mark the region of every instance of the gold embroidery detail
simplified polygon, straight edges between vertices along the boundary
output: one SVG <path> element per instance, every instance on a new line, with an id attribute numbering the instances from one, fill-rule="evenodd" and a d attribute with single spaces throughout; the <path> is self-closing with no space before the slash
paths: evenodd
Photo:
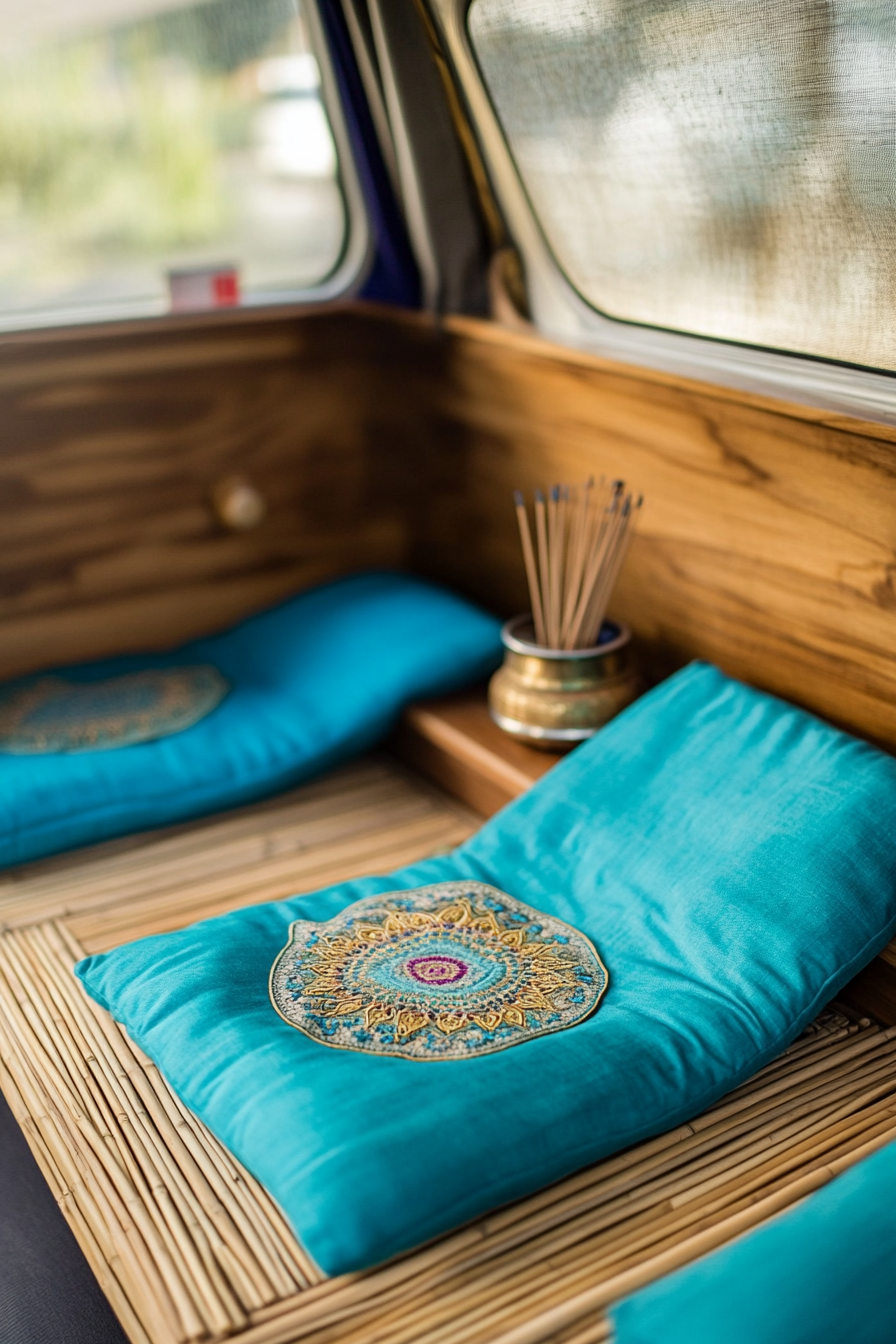
<path id="1" fill-rule="evenodd" d="M 346 1048 L 418 1058 L 457 1058 L 490 1051 L 576 1023 L 594 1011 L 606 985 L 606 973 L 593 947 L 582 934 L 482 883 L 454 882 L 362 900 L 323 926 L 297 920 L 289 944 L 271 969 L 271 998 L 279 1013 L 314 1038 Z"/>
<path id="2" fill-rule="evenodd" d="M 194 725 L 216 708 L 230 690 L 227 682 L 216 668 L 208 665 L 148 669 L 98 681 L 78 681 L 51 674 L 0 690 L 0 751 L 18 755 L 86 752 L 134 745 L 176 733 Z"/>
<path id="3" fill-rule="evenodd" d="M 554 1007 L 550 995 L 563 988 L 574 989 L 577 983 L 574 972 L 560 961 L 550 946 L 536 942 L 525 943 L 521 931 L 513 931 L 511 944 L 502 938 L 502 931 L 491 912 L 485 917 L 475 917 L 467 901 L 432 914 L 389 912 L 381 926 L 363 926 L 356 931 L 357 941 L 366 944 L 381 942 L 394 935 L 423 928 L 432 929 L 460 927 L 491 935 L 508 945 L 522 949 L 528 963 L 528 982 L 517 995 L 516 1006 L 504 1010 L 504 1021 L 518 1026 L 524 1023 L 524 1011 L 547 1012 Z M 319 974 L 304 987 L 307 997 L 334 999 L 332 1013 L 341 1016 L 364 1009 L 366 1014 L 382 1012 L 381 1005 L 367 1002 L 361 995 L 345 996 L 339 975 Z M 330 940 L 316 958 L 324 967 L 341 968 L 354 949 L 353 941 L 345 938 Z M 452 1034 L 477 1020 L 473 1013 L 457 1012 L 436 1017 L 435 1024 L 444 1034 Z M 431 1018 L 425 1013 L 402 1012 L 398 1019 L 399 1035 L 408 1036 L 428 1025 Z M 377 1016 L 375 1022 L 364 1016 L 370 1026 L 391 1020 L 388 1016 Z"/>
<path id="4" fill-rule="evenodd" d="M 398 1014 L 397 1027 L 399 1035 L 403 1037 L 410 1037 L 428 1023 L 428 1015 L 410 1010 L 404 1010 Z"/>

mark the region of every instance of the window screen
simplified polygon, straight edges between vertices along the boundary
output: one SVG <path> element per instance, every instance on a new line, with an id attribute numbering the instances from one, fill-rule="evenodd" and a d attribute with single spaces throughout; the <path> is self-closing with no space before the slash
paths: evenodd
<path id="1" fill-rule="evenodd" d="M 219 0 L 192 6 L 158 0 L 0 0 L 0 325 L 164 311 L 170 306 L 188 308 L 280 297 L 319 283 L 336 267 L 343 250 L 346 220 L 333 140 L 321 98 L 319 76 L 302 13 L 293 0 Z"/>
<path id="2" fill-rule="evenodd" d="M 896 9 L 891 0 L 474 0 L 467 17 L 471 43 L 530 201 L 556 258 L 575 287 L 593 306 L 616 318 L 889 369 L 896 368 Z"/>

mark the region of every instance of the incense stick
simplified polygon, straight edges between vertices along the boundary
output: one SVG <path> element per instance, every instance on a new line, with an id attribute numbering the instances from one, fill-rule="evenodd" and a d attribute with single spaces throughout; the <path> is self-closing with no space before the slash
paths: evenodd
<path id="1" fill-rule="evenodd" d="M 583 486 L 577 499 L 573 498 L 574 509 L 568 567 L 568 580 L 565 586 L 565 591 L 561 629 L 561 643 L 565 645 L 570 631 L 572 619 L 580 593 L 583 573 L 585 550 L 587 543 L 594 480 L 592 476 Z M 605 484 L 602 478 L 601 487 Z"/>
<path id="2" fill-rule="evenodd" d="M 514 496 L 527 577 L 531 598 L 534 624 L 538 643 L 544 646 L 547 638 L 534 551 L 524 497 L 521 491 L 515 491 Z"/>
<path id="3" fill-rule="evenodd" d="M 535 490 L 535 501 L 536 530 L 538 545 L 541 604 L 544 617 L 546 640 L 550 639 L 550 626 L 547 605 L 550 595 L 550 576 L 546 511 L 544 493 L 540 490 Z"/>
<path id="4" fill-rule="evenodd" d="M 556 647 L 559 641 L 559 612 L 562 575 L 562 548 L 560 506 L 560 487 L 555 485 L 550 492 L 548 507 L 549 586 L 546 603 L 547 628 L 548 638 L 551 646 Z"/>
<path id="5" fill-rule="evenodd" d="M 554 485 L 547 494 L 535 490 L 535 525 L 538 549 L 537 565 L 524 494 L 517 489 L 514 496 L 537 642 L 542 647 L 568 650 L 590 648 L 598 644 L 607 608 L 631 541 L 633 528 L 642 505 L 642 496 L 635 501 L 620 479 L 595 487 L 592 477 L 578 490 L 568 485 Z"/>

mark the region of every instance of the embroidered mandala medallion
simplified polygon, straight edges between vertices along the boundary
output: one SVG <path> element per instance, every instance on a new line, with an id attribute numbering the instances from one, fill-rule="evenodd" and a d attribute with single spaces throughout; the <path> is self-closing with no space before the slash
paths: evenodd
<path id="1" fill-rule="evenodd" d="M 419 1060 L 465 1059 L 489 1053 L 580 1023 L 595 1010 L 607 985 L 607 973 L 592 943 L 575 929 L 482 882 L 455 881 L 365 898 L 324 924 L 298 920 L 291 925 L 289 942 L 271 968 L 270 989 L 271 1002 L 284 1019 L 310 1037 L 332 1047 Z"/>
<path id="2" fill-rule="evenodd" d="M 0 751 L 12 754 L 68 753 L 104 750 L 148 741 L 188 729 L 211 712 L 227 694 L 230 686 L 218 670 L 211 665 L 149 669 L 95 682 L 74 682 L 52 674 L 0 693 Z"/>

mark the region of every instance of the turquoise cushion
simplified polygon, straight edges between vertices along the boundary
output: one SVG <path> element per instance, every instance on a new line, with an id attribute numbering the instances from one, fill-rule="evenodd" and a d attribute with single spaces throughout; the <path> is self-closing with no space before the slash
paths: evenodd
<path id="1" fill-rule="evenodd" d="M 889 1144 L 787 1213 L 758 1230 L 616 1305 L 612 1312 L 616 1344 L 894 1344 L 896 1334 L 896 1144 Z"/>
<path id="2" fill-rule="evenodd" d="M 485 676 L 500 660 L 499 624 L 494 618 L 441 588 L 401 575 L 371 574 L 342 580 L 303 594 L 246 621 L 224 634 L 194 642 L 166 655 L 121 658 L 58 672 L 68 683 L 96 683 L 149 669 L 198 668 L 219 682 L 225 697 L 194 725 L 155 740 L 107 749 L 30 755 L 0 754 L 0 867 L 146 828 L 161 826 L 221 808 L 235 806 L 298 783 L 372 745 L 390 729 L 403 705 L 412 699 L 446 692 Z M 6 700 L 34 682 L 34 678 L 3 689 Z"/>
<path id="3" fill-rule="evenodd" d="M 329 1274 L 370 1266 L 694 1115 L 774 1057 L 896 930 L 896 760 L 704 665 L 694 665 L 645 696 L 449 856 L 429 859 L 392 874 L 347 882 L 307 896 L 242 910 L 84 960 L 78 968 L 84 984 L 158 1064 L 183 1099 L 276 1196 L 311 1256 Z M 597 1011 L 576 1026 L 479 1057 L 433 1062 L 332 1049 L 280 1019 L 270 1004 L 268 976 L 294 920 L 325 920 L 363 896 L 455 879 L 480 880 L 572 926 L 591 939 L 609 973 L 609 987 Z"/>

